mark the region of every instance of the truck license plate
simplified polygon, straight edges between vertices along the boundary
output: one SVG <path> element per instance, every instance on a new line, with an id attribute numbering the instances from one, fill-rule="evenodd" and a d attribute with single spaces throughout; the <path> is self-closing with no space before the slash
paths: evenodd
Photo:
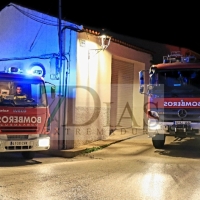
<path id="1" fill-rule="evenodd" d="M 10 141 L 10 146 L 28 146 L 28 142 L 26 141 Z"/>
<path id="2" fill-rule="evenodd" d="M 191 123 L 191 121 L 175 121 L 175 125 L 183 125 L 181 124 L 186 125 L 190 125 Z"/>

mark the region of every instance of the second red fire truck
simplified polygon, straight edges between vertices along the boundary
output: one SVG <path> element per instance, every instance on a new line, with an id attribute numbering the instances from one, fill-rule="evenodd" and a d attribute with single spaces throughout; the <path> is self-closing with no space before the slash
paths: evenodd
<path id="1" fill-rule="evenodd" d="M 147 106 L 145 107 L 147 116 L 148 135 L 152 138 L 152 142 L 155 148 L 163 148 L 165 143 L 166 136 L 171 136 L 182 139 L 189 137 L 200 137 L 200 64 L 194 56 L 183 56 L 178 52 L 173 52 L 169 55 L 163 57 L 163 63 L 154 65 L 152 65 L 148 71 L 148 79 L 145 74 L 145 70 L 139 72 L 140 86 L 140 93 L 149 95 L 148 96 Z"/>

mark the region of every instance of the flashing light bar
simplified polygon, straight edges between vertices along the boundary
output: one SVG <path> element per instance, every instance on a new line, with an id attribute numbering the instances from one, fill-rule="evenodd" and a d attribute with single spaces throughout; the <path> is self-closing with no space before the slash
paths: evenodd
<path id="1" fill-rule="evenodd" d="M 15 67 L 11 67 L 9 68 L 8 69 L 8 73 L 22 73 L 22 70 L 19 68 Z"/>
<path id="2" fill-rule="evenodd" d="M 174 51 L 176 52 L 171 52 L 171 55 L 165 56 L 163 56 L 163 63 L 167 63 L 180 62 L 189 63 L 194 62 L 196 61 L 196 57 L 192 55 L 184 56 L 183 57 L 179 51 Z"/>
<path id="3" fill-rule="evenodd" d="M 33 66 L 32 68 L 26 71 L 26 72 L 28 75 L 32 75 L 41 76 L 42 77 L 44 73 L 44 70 L 39 66 Z"/>

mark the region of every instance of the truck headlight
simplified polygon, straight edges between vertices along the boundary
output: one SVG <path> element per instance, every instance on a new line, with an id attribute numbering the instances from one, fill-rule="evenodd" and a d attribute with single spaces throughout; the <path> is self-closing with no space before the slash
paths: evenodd
<path id="1" fill-rule="evenodd" d="M 38 146 L 41 147 L 46 147 L 50 145 L 50 141 L 49 138 L 42 138 L 44 139 L 39 139 L 39 141 Z"/>

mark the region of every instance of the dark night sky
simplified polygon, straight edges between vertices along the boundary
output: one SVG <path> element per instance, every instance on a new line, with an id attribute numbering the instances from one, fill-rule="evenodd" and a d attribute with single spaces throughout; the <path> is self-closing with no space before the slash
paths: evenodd
<path id="1" fill-rule="evenodd" d="M 90 1 L 62 0 L 62 18 L 69 21 L 82 25 L 103 29 L 102 28 L 121 34 L 144 39 L 188 48 L 199 53 L 200 53 L 200 27 L 198 5 L 190 1 L 184 3 L 183 0 L 181 4 L 160 1 L 160 5 L 156 0 L 155 3 L 150 3 L 141 1 L 129 3 L 131 1 L 114 1 L 110 4 L 109 1 Z M 5 0 L 0 0 L 0 10 L 2 9 L 11 2 L 58 17 L 59 15 L 59 0 L 48 0 L 50 1 L 42 0 L 15 0 L 11 1 Z M 38 2 L 44 2 L 41 4 Z"/>

